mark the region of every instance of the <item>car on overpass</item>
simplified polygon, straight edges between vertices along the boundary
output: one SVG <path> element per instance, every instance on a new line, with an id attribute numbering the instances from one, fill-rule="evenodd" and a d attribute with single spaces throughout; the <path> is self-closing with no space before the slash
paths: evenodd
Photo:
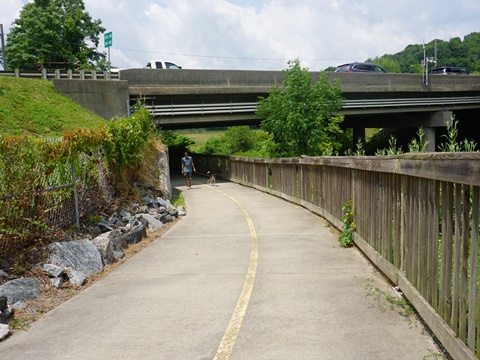
<path id="1" fill-rule="evenodd" d="M 181 69 L 182 67 L 172 62 L 163 61 L 159 60 L 151 60 L 146 64 L 145 68 L 154 69 Z"/>
<path id="2" fill-rule="evenodd" d="M 431 75 L 439 74 L 446 75 L 466 75 L 471 73 L 464 67 L 448 66 L 441 66 L 439 67 L 433 68 L 430 72 Z"/>
<path id="3" fill-rule="evenodd" d="M 337 66 L 335 72 L 348 72 L 350 73 L 354 72 L 383 73 L 387 73 L 387 71 L 380 66 L 375 64 L 371 63 L 353 62 L 355 63 L 350 63 L 344 64 Z"/>

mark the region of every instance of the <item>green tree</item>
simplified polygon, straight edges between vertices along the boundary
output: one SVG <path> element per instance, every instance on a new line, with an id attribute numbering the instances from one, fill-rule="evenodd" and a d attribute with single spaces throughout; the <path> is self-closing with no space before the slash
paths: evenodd
<path id="1" fill-rule="evenodd" d="M 41 67 L 52 68 L 75 68 L 80 67 L 86 69 L 97 68 L 104 69 L 105 54 L 97 51 L 100 34 L 106 30 L 101 25 L 101 20 L 93 20 L 85 8 L 83 0 L 34 0 L 34 2 L 26 4 L 21 11 L 19 18 L 15 20 L 7 38 L 6 49 L 7 66 L 12 69 L 17 68 L 27 70 L 36 70 Z"/>
<path id="2" fill-rule="evenodd" d="M 382 67 L 389 72 L 394 73 L 401 73 L 401 68 L 399 63 L 393 59 L 388 55 L 385 55 L 379 58 L 377 56 L 375 59 L 371 60 L 367 60 L 368 62 L 372 62 Z"/>
<path id="3" fill-rule="evenodd" d="M 253 131 L 247 126 L 237 126 L 235 127 L 231 127 L 225 131 L 224 138 L 225 136 L 225 140 L 229 146 L 230 153 L 242 153 L 247 151 L 253 148 L 255 143 L 255 135 Z"/>
<path id="4" fill-rule="evenodd" d="M 313 81 L 308 70 L 301 67 L 300 60 L 288 61 L 289 68 L 283 71 L 283 89 L 274 86 L 267 98 L 261 98 L 259 104 L 256 115 L 262 119 L 261 128 L 272 135 L 275 146 L 275 156 L 284 157 L 296 157 L 304 154 L 313 156 L 336 152 L 340 150 L 342 144 L 338 138 L 342 133 L 340 126 L 344 116 L 338 115 L 344 101 L 339 83 L 331 84 L 328 80 L 326 73 L 322 73 L 317 82 Z"/>

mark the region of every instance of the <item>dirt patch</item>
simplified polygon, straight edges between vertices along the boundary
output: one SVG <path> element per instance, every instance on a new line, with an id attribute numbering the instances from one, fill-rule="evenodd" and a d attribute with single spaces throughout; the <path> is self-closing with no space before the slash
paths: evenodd
<path id="1" fill-rule="evenodd" d="M 159 238 L 179 220 L 178 217 L 175 221 L 166 224 L 160 228 L 153 232 L 148 232 L 147 237 L 137 244 L 131 245 L 125 250 L 125 257 L 110 265 L 105 266 L 103 272 L 88 277 L 85 284 L 81 286 L 75 286 L 66 281 L 60 288 L 51 287 L 48 275 L 40 269 L 29 271 L 25 276 L 35 277 L 39 283 L 42 294 L 36 299 L 26 301 L 27 305 L 26 309 L 21 309 L 15 310 L 15 314 L 13 319 L 9 323 L 10 328 L 13 333 L 20 330 L 26 330 L 34 322 L 56 307 L 73 297 L 87 288 L 106 275 L 113 271 Z"/>

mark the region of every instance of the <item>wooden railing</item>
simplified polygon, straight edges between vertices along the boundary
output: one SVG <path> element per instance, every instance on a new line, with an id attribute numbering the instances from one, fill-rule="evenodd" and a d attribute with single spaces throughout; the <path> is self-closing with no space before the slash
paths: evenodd
<path id="1" fill-rule="evenodd" d="M 338 228 L 342 227 L 342 206 L 352 199 L 356 226 L 355 243 L 377 267 L 397 285 L 452 356 L 456 359 L 480 359 L 480 321 L 478 241 L 480 193 L 480 153 L 430 153 L 382 157 L 306 157 L 290 159 L 251 159 L 247 158 L 194 155 L 197 171 L 212 171 L 229 180 L 275 195 L 302 206 L 324 217 Z"/>
<path id="2" fill-rule="evenodd" d="M 118 80 L 118 73 L 115 73 L 106 71 L 102 72 L 98 72 L 94 70 L 90 71 L 78 70 L 48 70 L 44 69 L 40 71 L 31 71 L 15 69 L 14 71 L 0 71 L 0 76 L 20 77 L 27 78 L 34 78 L 47 80 L 56 79 L 70 79 L 93 80 Z"/>

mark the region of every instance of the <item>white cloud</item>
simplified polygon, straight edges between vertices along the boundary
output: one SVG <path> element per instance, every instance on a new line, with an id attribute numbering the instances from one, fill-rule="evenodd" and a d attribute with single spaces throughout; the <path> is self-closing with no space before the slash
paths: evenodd
<path id="1" fill-rule="evenodd" d="M 2 0 L 1 6 L 0 17 L 0 24 L 4 24 L 3 25 L 5 32 L 7 32 L 15 18 L 17 18 L 22 7 L 24 3 L 20 0 Z"/>
<path id="2" fill-rule="evenodd" d="M 259 69 L 284 69 L 288 59 L 299 58 L 304 66 L 317 70 L 346 61 L 360 60 L 403 50 L 407 45 L 437 38 L 446 40 L 455 36 L 462 37 L 472 32 L 479 31 L 480 3 L 476 0 L 436 0 L 388 2 L 377 0 L 187 0 L 168 1 L 164 0 L 84 0 L 88 11 L 93 18 L 101 18 L 106 29 L 113 32 L 112 63 L 120 67 L 142 67 L 151 59 L 169 60 L 188 68 Z M 10 25 L 25 1 L 15 0 L 2 0 L 1 23 Z"/>

